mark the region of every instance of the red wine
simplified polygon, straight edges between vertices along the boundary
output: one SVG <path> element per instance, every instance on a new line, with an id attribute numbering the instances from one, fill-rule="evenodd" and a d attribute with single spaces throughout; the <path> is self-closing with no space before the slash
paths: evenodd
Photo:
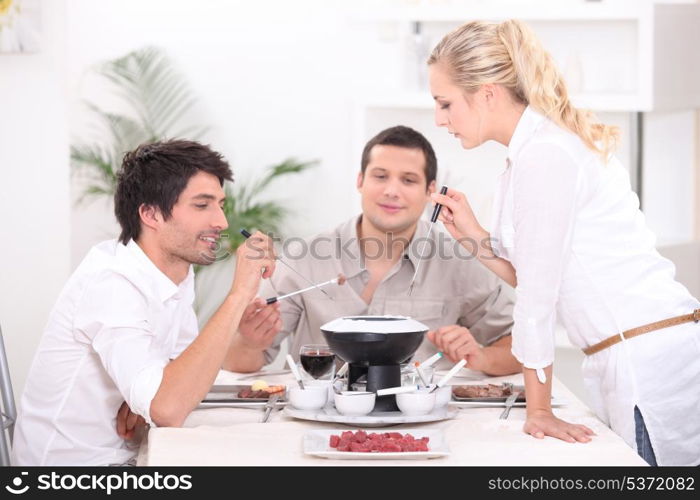
<path id="1" fill-rule="evenodd" d="M 301 354 L 300 359 L 303 369 L 315 379 L 317 379 L 330 371 L 335 359 L 335 354 L 328 352 L 318 352 L 320 353 L 308 354 Z"/>

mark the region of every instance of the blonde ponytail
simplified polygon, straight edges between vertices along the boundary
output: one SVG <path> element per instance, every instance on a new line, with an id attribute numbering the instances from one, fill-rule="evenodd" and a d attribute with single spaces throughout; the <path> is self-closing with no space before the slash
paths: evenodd
<path id="1" fill-rule="evenodd" d="M 615 148 L 619 134 L 618 128 L 594 122 L 595 118 L 591 112 L 577 109 L 570 102 L 565 82 L 553 61 L 530 28 L 519 20 L 509 20 L 499 24 L 477 21 L 467 23 L 445 36 L 432 52 L 427 64 L 441 63 L 448 71 L 454 82 L 467 92 L 475 92 L 483 84 L 500 84 L 509 90 L 514 98 L 543 114 L 562 127 L 577 135 L 588 148 L 598 153 L 606 160 Z"/>

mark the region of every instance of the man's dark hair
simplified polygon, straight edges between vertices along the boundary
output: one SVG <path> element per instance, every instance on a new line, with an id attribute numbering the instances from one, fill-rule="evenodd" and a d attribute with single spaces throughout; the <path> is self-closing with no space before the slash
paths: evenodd
<path id="1" fill-rule="evenodd" d="M 388 145 L 411 149 L 418 149 L 422 150 L 425 160 L 425 166 L 426 188 L 436 179 L 437 173 L 437 160 L 433 149 L 429 141 L 419 132 L 409 127 L 403 126 L 394 126 L 380 132 L 366 143 L 362 154 L 361 165 L 361 172 L 364 175 L 369 162 L 372 148 L 378 145 Z"/>
<path id="2" fill-rule="evenodd" d="M 212 150 L 209 146 L 186 140 L 169 140 L 141 145 L 124 156 L 121 168 L 117 175 L 117 185 L 115 195 L 115 215 L 122 229 L 118 240 L 125 245 L 131 239 L 137 240 L 141 233 L 140 206 L 145 204 L 158 208 L 166 220 L 171 216 L 173 207 L 192 176 L 201 171 L 217 176 L 222 187 L 224 180 L 232 180 L 232 171 L 222 155 Z"/>

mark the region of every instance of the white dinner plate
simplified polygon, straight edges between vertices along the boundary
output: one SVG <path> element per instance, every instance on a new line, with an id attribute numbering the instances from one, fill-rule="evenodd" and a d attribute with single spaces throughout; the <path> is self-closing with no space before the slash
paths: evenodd
<path id="1" fill-rule="evenodd" d="M 484 401 L 468 401 L 450 400 L 449 406 L 461 408 L 473 407 L 477 408 L 482 407 L 486 407 L 505 408 L 505 401 L 490 402 Z M 553 396 L 551 399 L 551 407 L 560 407 L 568 404 L 567 400 Z M 525 407 L 527 402 L 521 401 L 520 402 L 516 402 L 511 406 L 516 407 Z"/>
<path id="2" fill-rule="evenodd" d="M 238 393 L 243 390 L 252 388 L 250 384 L 224 384 L 216 384 L 211 387 L 209 392 L 204 397 L 203 402 L 228 403 L 261 403 L 264 405 L 268 400 L 268 398 L 244 398 L 238 397 Z M 282 391 L 280 401 L 285 401 L 287 393 Z"/>
<path id="3" fill-rule="evenodd" d="M 267 402 L 260 402 L 256 401 L 252 402 L 228 401 L 212 401 L 204 400 L 195 408 L 198 409 L 223 408 L 250 408 L 255 409 L 264 408 Z M 287 402 L 278 400 L 275 407 L 279 408 L 285 406 Z"/>
<path id="4" fill-rule="evenodd" d="M 407 423 L 415 423 L 439 421 L 456 417 L 458 412 L 453 410 L 450 410 L 446 407 L 435 409 L 430 413 L 425 415 L 405 415 L 399 411 L 391 412 L 373 412 L 364 416 L 348 416 L 342 415 L 331 405 L 319 410 L 300 410 L 288 405 L 283 412 L 286 415 L 294 418 L 324 422 L 331 422 L 340 423 L 362 427 L 378 427 L 390 425 L 395 425 Z"/>
<path id="5" fill-rule="evenodd" d="M 319 429 L 306 432 L 303 437 L 303 450 L 305 454 L 324 458 L 333 459 L 375 460 L 382 459 L 400 460 L 407 459 L 426 459 L 443 457 L 449 455 L 449 448 L 442 431 L 437 429 L 400 429 L 401 434 L 411 433 L 416 439 L 424 437 L 429 437 L 428 447 L 430 451 L 424 452 L 343 452 L 330 447 L 330 436 L 334 434 L 340 435 L 348 429 Z M 397 432 L 391 430 L 377 431 L 372 432 Z"/>

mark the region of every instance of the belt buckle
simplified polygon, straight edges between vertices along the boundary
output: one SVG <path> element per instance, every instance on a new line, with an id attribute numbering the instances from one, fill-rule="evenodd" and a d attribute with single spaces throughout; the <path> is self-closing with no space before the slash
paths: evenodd
<path id="1" fill-rule="evenodd" d="M 693 313 L 693 320 L 696 324 L 697 323 L 700 321 L 700 309 L 696 309 Z"/>

